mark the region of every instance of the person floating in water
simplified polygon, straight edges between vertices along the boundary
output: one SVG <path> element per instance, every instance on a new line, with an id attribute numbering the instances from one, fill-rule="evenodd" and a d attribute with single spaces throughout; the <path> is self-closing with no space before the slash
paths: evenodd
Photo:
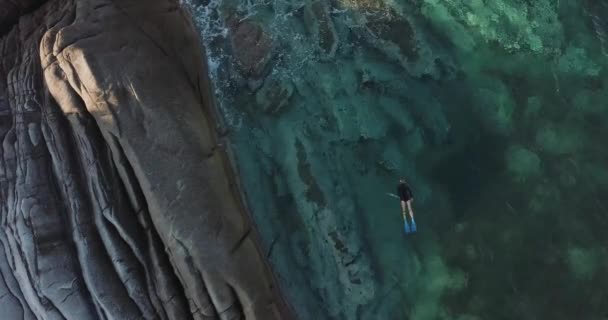
<path id="1" fill-rule="evenodd" d="M 416 224 L 414 218 L 414 213 L 411 204 L 413 200 L 413 195 L 411 190 L 406 182 L 404 178 L 401 178 L 398 185 L 397 190 L 397 194 L 400 200 L 404 222 L 405 233 L 412 233 L 416 232 Z M 411 223 L 412 224 L 408 225 L 406 211 L 408 211 L 411 219 Z"/>

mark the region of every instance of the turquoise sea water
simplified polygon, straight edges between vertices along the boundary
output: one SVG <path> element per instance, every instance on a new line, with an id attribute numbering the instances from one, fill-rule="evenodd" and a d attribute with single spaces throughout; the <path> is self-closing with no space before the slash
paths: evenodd
<path id="1" fill-rule="evenodd" d="M 216 92 L 237 159 L 250 206 L 283 289 L 301 319 L 453 319 L 457 320 L 504 319 L 608 319 L 608 279 L 607 264 L 608 190 L 608 101 L 605 39 L 608 28 L 608 2 L 561 0 L 410 0 L 260 1 L 212 0 L 189 3 L 207 49 Z M 402 175 L 413 188 L 418 233 L 404 236 L 399 203 L 390 197 Z M 241 44 L 232 40 L 240 34 Z"/>

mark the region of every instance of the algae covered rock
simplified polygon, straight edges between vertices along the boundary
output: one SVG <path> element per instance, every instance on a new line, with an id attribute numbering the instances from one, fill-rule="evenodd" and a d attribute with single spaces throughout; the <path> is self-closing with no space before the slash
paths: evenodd
<path id="1" fill-rule="evenodd" d="M 275 113 L 287 106 L 294 91 L 294 87 L 290 79 L 286 78 L 268 78 L 265 82 L 261 89 L 256 92 L 256 102 L 261 108 L 264 113 Z"/>
<path id="2" fill-rule="evenodd" d="M 416 34 L 414 28 L 409 20 L 405 17 L 398 14 L 393 8 L 388 7 L 381 11 L 371 11 L 366 16 L 366 26 L 371 35 L 375 38 L 375 41 L 379 41 L 378 48 L 385 50 L 389 50 L 394 46 L 395 56 L 400 57 L 404 64 L 410 61 L 414 61 L 419 58 L 419 51 Z"/>
<path id="3" fill-rule="evenodd" d="M 600 268 L 600 262 L 602 259 L 601 252 L 597 250 L 572 246 L 567 249 L 565 256 L 567 263 L 571 271 L 576 278 L 583 280 L 589 280 L 593 277 L 595 272 Z"/>
<path id="4" fill-rule="evenodd" d="M 585 141 L 584 137 L 579 130 L 571 126 L 549 123 L 538 129 L 535 137 L 537 145 L 545 152 L 554 155 L 562 155 L 575 153 L 579 149 L 583 148 Z"/>
<path id="5" fill-rule="evenodd" d="M 347 12 L 348 21 L 354 25 L 351 32 L 364 39 L 367 43 L 385 54 L 387 58 L 397 62 L 410 74 L 416 77 L 428 77 L 436 80 L 452 78 L 456 72 L 455 63 L 451 57 L 442 53 L 443 45 L 432 32 L 420 27 L 419 17 L 412 13 L 417 10 L 410 4 L 385 2 L 384 1 L 350 0 L 337 1 L 339 8 Z"/>
<path id="6" fill-rule="evenodd" d="M 604 102 L 608 100 L 608 95 L 606 90 L 596 90 L 582 89 L 578 90 L 572 98 L 572 104 L 573 108 L 580 112 L 584 116 L 591 116 L 596 119 L 600 119 L 603 115 L 608 114 L 608 104 Z"/>
<path id="7" fill-rule="evenodd" d="M 331 16 L 329 13 L 329 4 L 324 1 L 306 0 L 304 7 L 304 22 L 313 40 L 319 47 L 322 59 L 331 59 L 335 55 L 339 42 L 338 36 Z"/>
<path id="8" fill-rule="evenodd" d="M 476 102 L 474 106 L 474 110 L 478 115 L 482 123 L 488 131 L 503 135 L 509 135 L 513 129 L 512 118 L 516 107 L 515 103 L 507 86 L 502 81 L 495 79 L 487 79 L 487 82 L 480 83 L 480 87 L 475 90 L 475 94 Z"/>
<path id="9" fill-rule="evenodd" d="M 516 180 L 523 181 L 540 174 L 540 169 L 541 161 L 538 155 L 525 147 L 516 145 L 509 148 L 506 155 L 507 170 Z"/>
<path id="10" fill-rule="evenodd" d="M 263 75 L 266 67 L 272 56 L 272 40 L 269 35 L 260 24 L 248 19 L 242 20 L 237 14 L 228 18 L 228 23 L 230 30 L 230 38 L 234 57 L 241 71 L 246 77 L 259 78 Z"/>
<path id="11" fill-rule="evenodd" d="M 548 0 L 542 0 L 530 2 L 501 0 L 488 2 L 480 0 L 424 0 L 422 6 L 424 15 L 439 28 L 448 34 L 455 45 L 466 51 L 472 50 L 479 45 L 479 41 L 496 43 L 507 50 L 526 50 L 536 53 L 554 53 L 560 46 L 563 40 L 562 27 L 559 22 L 555 2 Z"/>
<path id="12" fill-rule="evenodd" d="M 560 196 L 562 193 L 558 187 L 558 186 L 552 183 L 542 183 L 535 186 L 529 198 L 528 204 L 528 208 L 531 213 L 545 213 L 555 205 L 560 200 Z"/>
<path id="13" fill-rule="evenodd" d="M 536 120 L 537 117 L 540 116 L 540 112 L 542 108 L 542 101 L 540 97 L 538 96 L 532 96 L 527 99 L 526 107 L 524 111 L 524 118 L 527 120 Z"/>
<path id="14" fill-rule="evenodd" d="M 597 64 L 592 60 L 588 56 L 584 48 L 568 47 L 564 53 L 560 57 L 558 61 L 558 70 L 564 73 L 568 74 L 572 74 L 586 76 L 598 76 L 601 70 L 601 66 Z"/>

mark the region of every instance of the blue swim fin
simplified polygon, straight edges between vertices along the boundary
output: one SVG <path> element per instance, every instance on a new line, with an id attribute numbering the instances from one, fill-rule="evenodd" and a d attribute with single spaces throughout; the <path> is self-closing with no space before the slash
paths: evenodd
<path id="1" fill-rule="evenodd" d="M 408 221 L 404 221 L 404 230 L 406 234 L 409 233 L 410 233 L 410 228 L 407 222 Z"/>
<path id="2" fill-rule="evenodd" d="M 413 233 L 414 233 L 418 230 L 417 229 L 416 225 L 415 220 L 412 219 L 411 224 L 410 232 Z"/>

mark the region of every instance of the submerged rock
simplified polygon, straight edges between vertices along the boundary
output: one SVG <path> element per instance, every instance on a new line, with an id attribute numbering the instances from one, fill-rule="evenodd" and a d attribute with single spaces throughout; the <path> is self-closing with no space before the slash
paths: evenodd
<path id="1" fill-rule="evenodd" d="M 294 87 L 290 79 L 286 78 L 268 78 L 262 88 L 256 93 L 256 102 L 261 108 L 264 113 L 277 113 L 287 106 L 294 91 Z"/>
<path id="2" fill-rule="evenodd" d="M 431 33 L 420 27 L 421 21 L 415 13 L 417 9 L 409 5 L 402 7 L 383 1 L 353 0 L 338 0 L 339 7 L 347 12 L 348 20 L 352 20 L 353 26 L 350 31 L 363 38 L 367 43 L 386 55 L 389 59 L 398 63 L 410 74 L 416 77 L 429 77 L 436 80 L 453 78 L 456 71 L 455 64 L 450 57 L 442 53 L 443 48 Z"/>
<path id="3" fill-rule="evenodd" d="M 233 56 L 243 75 L 248 78 L 256 80 L 262 78 L 268 64 L 272 57 L 272 40 L 260 24 L 248 19 L 241 20 L 236 14 L 228 18 L 227 24 L 230 30 L 230 40 L 233 52 Z"/>
<path id="4" fill-rule="evenodd" d="M 307 0 L 304 9 L 304 21 L 308 30 L 317 44 L 320 50 L 322 59 L 329 59 L 333 58 L 338 46 L 338 36 L 332 19 L 329 13 L 329 4 L 324 1 Z"/>
<path id="5" fill-rule="evenodd" d="M 491 78 L 486 81 L 481 83 L 480 87 L 475 89 L 475 95 L 476 103 L 473 110 L 476 112 L 485 128 L 490 132 L 503 135 L 509 135 L 513 130 L 513 115 L 516 109 L 516 105 L 508 88 L 500 79 Z"/>
<path id="6" fill-rule="evenodd" d="M 559 155 L 576 154 L 578 150 L 584 147 L 585 141 L 587 141 L 580 131 L 570 126 L 559 124 L 548 123 L 539 128 L 535 137 L 535 141 L 542 151 L 552 155 Z"/>
<path id="7" fill-rule="evenodd" d="M 530 150 L 522 146 L 513 146 L 508 149 L 506 156 L 507 169 L 514 179 L 522 182 L 528 179 L 539 175 L 541 167 L 540 168 L 541 162 L 539 156 Z"/>
<path id="8" fill-rule="evenodd" d="M 484 43 L 493 43 L 511 52 L 526 50 L 533 54 L 554 54 L 561 46 L 564 36 L 562 26 L 558 12 L 561 3 L 548 0 L 522 1 L 499 0 L 486 3 L 481 1 L 455 0 L 453 1 L 423 1 L 421 12 L 435 28 L 446 35 L 446 40 L 451 42 L 465 52 L 474 50 Z"/>
<path id="9" fill-rule="evenodd" d="M 395 46 L 398 50 L 398 54 L 402 59 L 404 63 L 416 61 L 419 57 L 419 52 L 417 40 L 417 36 L 413 27 L 408 19 L 397 14 L 394 9 L 388 8 L 386 11 L 372 12 L 366 16 L 367 20 L 366 26 L 370 33 L 380 41 L 385 42 L 383 47 L 387 50 L 386 46 L 390 47 Z"/>

